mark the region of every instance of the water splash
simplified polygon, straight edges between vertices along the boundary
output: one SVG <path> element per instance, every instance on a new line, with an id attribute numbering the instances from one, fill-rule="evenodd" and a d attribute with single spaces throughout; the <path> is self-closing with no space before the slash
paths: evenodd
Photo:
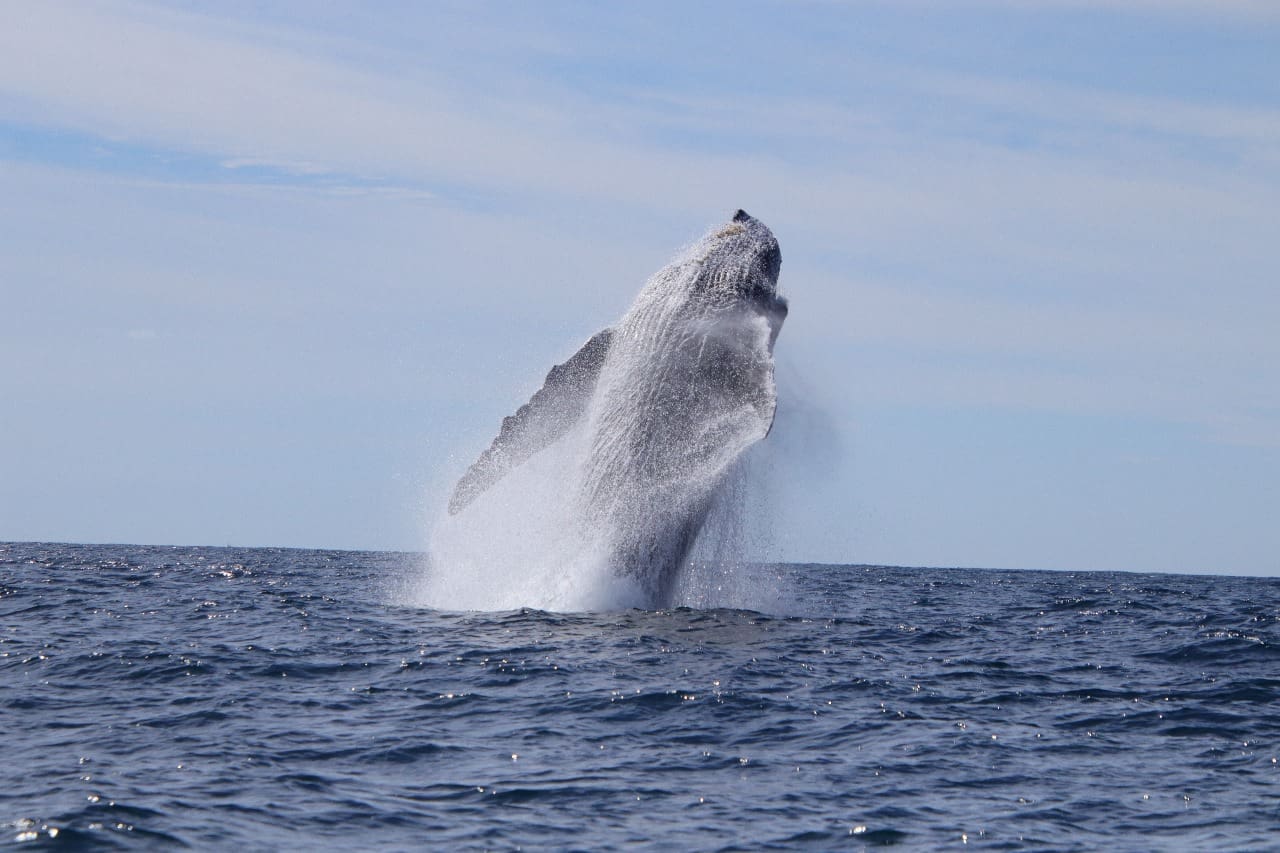
<path id="1" fill-rule="evenodd" d="M 432 534 L 428 570 L 415 597 L 421 603 L 448 609 L 508 609 L 589 610 L 663 606 L 751 606 L 749 591 L 761 586 L 742 558 L 751 466 L 742 461 L 747 449 L 768 435 L 776 405 L 772 349 L 787 308 L 775 292 L 781 254 L 767 227 L 739 211 L 731 223 L 714 230 L 650 279 L 619 325 L 592 338 L 575 357 L 551 371 L 543 388 L 504 425 L 497 439 L 460 481 L 447 515 L 439 519 Z"/>

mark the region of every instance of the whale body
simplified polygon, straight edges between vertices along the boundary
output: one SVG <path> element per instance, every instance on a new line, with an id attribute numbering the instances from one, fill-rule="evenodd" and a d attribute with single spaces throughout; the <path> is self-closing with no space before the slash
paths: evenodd
<path id="1" fill-rule="evenodd" d="M 649 279 L 621 321 L 591 337 L 569 360 L 552 368 L 540 390 L 504 422 L 498 436 L 457 483 L 448 507 L 452 515 L 460 512 L 514 468 L 572 431 L 581 445 L 566 486 L 571 492 L 572 519 L 584 546 L 616 576 L 628 579 L 651 606 L 669 606 L 677 579 L 729 469 L 749 446 L 769 434 L 776 407 L 772 352 L 788 306 L 776 291 L 781 259 L 778 243 L 765 224 L 739 209 L 729 222 L 714 229 Z"/>

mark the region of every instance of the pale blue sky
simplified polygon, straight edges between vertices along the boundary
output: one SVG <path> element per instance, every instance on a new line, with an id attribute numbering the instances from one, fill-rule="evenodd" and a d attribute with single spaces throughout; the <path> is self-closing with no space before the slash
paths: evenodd
<path id="1" fill-rule="evenodd" d="M 784 251 L 781 285 L 793 307 L 777 349 L 782 410 L 765 452 L 778 558 L 838 562 L 1280 574 L 1280 3 L 1221 0 L 1110 0 L 751 3 L 27 3 L 0 3 L 0 285 L 4 305 L 0 355 L 0 539 L 421 549 L 446 489 L 554 363 L 621 314 L 647 276 L 705 228 L 742 206 L 774 228 Z"/>

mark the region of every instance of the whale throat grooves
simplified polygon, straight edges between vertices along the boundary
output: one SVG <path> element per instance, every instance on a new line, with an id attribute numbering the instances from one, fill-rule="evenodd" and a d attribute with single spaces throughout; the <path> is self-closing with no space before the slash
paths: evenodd
<path id="1" fill-rule="evenodd" d="M 720 489 L 744 451 L 770 433 L 777 402 L 772 351 L 788 307 L 776 290 L 781 258 L 776 239 L 764 224 L 740 210 L 651 277 L 621 320 L 590 338 L 572 357 L 552 368 L 528 402 L 504 420 L 496 438 L 458 481 L 448 505 L 448 516 L 432 539 L 428 602 L 466 610 L 530 606 L 564 610 L 625 606 L 662 607 L 676 605 L 675 590 Z"/>

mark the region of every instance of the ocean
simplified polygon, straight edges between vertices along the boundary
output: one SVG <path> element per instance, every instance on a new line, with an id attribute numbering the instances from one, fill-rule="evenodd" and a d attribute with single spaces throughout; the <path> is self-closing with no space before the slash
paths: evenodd
<path id="1" fill-rule="evenodd" d="M 38 849 L 645 849 L 682 850 L 861 849 L 890 845 L 906 850 L 1280 850 L 1280 579 L 1146 574 L 784 565 L 761 569 L 784 591 L 785 612 L 687 608 L 588 613 L 438 611 L 406 603 L 401 591 L 424 569 L 420 554 L 300 550 L 9 543 L 0 546 L 0 838 Z"/>

